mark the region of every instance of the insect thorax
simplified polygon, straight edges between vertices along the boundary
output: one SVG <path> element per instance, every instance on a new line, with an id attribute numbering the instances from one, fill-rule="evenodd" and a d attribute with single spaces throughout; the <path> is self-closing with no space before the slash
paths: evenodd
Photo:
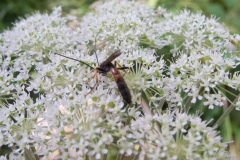
<path id="1" fill-rule="evenodd" d="M 111 63 L 108 63 L 104 65 L 100 64 L 100 65 L 98 69 L 98 70 L 100 74 L 106 75 L 108 71 L 109 72 L 111 69 L 112 68 L 115 66 Z"/>

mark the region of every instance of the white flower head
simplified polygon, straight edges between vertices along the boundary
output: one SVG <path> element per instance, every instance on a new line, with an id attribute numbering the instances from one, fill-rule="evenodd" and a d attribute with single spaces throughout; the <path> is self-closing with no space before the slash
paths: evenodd
<path id="1" fill-rule="evenodd" d="M 229 39 L 240 40 L 239 36 L 233 36 L 213 18 L 207 18 L 200 13 L 193 14 L 186 10 L 176 15 L 167 12 L 162 7 L 155 10 L 143 4 L 126 0 L 122 1 L 109 1 L 98 6 L 95 11 L 87 14 L 83 17 L 77 28 L 72 28 L 66 23 L 75 19 L 75 17 L 61 17 L 61 7 L 55 8 L 51 14 L 44 14 L 36 13 L 16 23 L 14 27 L 0 34 L 0 82 L 1 86 L 0 95 L 0 110 L 2 114 L 0 118 L 0 145 L 6 145 L 13 148 L 13 152 L 9 155 L 10 159 L 23 159 L 24 151 L 29 151 L 34 146 L 37 152 L 33 153 L 46 159 L 55 151 L 59 153 L 55 158 L 60 159 L 84 159 L 89 156 L 99 160 L 109 153 L 113 146 L 118 149 L 117 153 L 128 156 L 138 155 L 145 156 L 151 159 L 203 159 L 209 158 L 224 159 L 228 154 L 225 150 L 225 145 L 215 131 L 197 116 L 191 116 L 174 109 L 185 106 L 186 97 L 190 97 L 192 103 L 202 100 L 203 104 L 211 108 L 222 105 L 226 98 L 219 88 L 223 84 L 239 91 L 239 74 L 234 73 L 232 77 L 227 69 L 236 67 L 239 63 L 239 58 L 234 49 L 227 48 Z M 167 52 L 173 60 L 166 60 L 162 47 L 168 47 L 172 48 Z M 167 102 L 173 112 L 168 111 L 164 113 L 162 107 Z M 105 62 L 114 53 L 121 53 L 115 57 Z M 143 107 L 150 108 L 149 114 L 143 111 Z M 131 98 L 131 103 L 124 100 L 126 95 Z M 100 74 L 105 72 L 104 67 L 108 67 L 106 74 Z M 233 54 L 228 56 L 228 52 Z"/>

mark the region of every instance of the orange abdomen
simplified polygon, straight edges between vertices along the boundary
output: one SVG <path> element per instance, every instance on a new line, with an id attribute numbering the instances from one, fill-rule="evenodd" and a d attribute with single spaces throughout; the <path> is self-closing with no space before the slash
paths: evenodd
<path id="1" fill-rule="evenodd" d="M 114 77 L 116 83 L 118 87 L 119 91 L 121 94 L 124 100 L 129 104 L 131 104 L 131 96 L 130 91 L 124 79 L 121 74 L 116 67 L 112 67 L 114 68 L 111 68 L 111 71 Z"/>

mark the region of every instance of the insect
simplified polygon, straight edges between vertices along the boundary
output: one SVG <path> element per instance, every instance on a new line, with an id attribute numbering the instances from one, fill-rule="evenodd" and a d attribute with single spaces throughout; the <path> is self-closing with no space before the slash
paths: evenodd
<path id="1" fill-rule="evenodd" d="M 124 100 L 129 104 L 131 104 L 131 96 L 130 91 L 124 79 L 122 74 L 120 73 L 119 69 L 127 69 L 127 67 L 123 67 L 119 68 L 116 67 L 117 63 L 116 60 L 114 64 L 111 62 L 119 56 L 121 55 L 121 51 L 119 50 L 117 50 L 111 55 L 103 62 L 97 67 L 95 67 L 95 68 L 84 62 L 76 59 L 72 58 L 56 53 L 55 54 L 80 62 L 88 66 L 95 71 L 94 77 L 96 78 L 96 83 L 93 88 L 95 87 L 98 82 L 98 73 L 104 75 L 106 75 L 110 70 L 118 87 L 118 89 Z M 96 56 L 97 58 L 97 55 Z"/>

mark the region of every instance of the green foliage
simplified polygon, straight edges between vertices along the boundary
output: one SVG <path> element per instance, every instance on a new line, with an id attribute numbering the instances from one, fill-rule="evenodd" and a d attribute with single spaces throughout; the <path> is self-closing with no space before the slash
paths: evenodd
<path id="1" fill-rule="evenodd" d="M 214 15 L 219 18 L 220 22 L 224 23 L 230 28 L 231 32 L 235 33 L 240 31 L 240 17 L 238 16 L 240 13 L 240 4 L 238 0 L 211 0 L 213 1 L 207 0 L 200 0 L 196 1 L 192 0 L 178 0 L 174 1 L 162 0 L 148 0 L 148 4 L 154 7 L 161 6 L 165 7 L 166 8 L 171 11 L 178 11 L 184 8 L 190 9 L 192 11 L 202 11 L 204 15 L 205 15 L 209 16 Z"/>
<path id="2" fill-rule="evenodd" d="M 86 12 L 90 10 L 90 5 L 97 0 L 80 0 L 82 1 L 76 0 L 52 0 L 49 4 L 49 8 L 52 8 L 56 6 L 62 6 L 63 8 L 63 13 L 74 15 L 79 17 L 84 15 Z"/>
<path id="3" fill-rule="evenodd" d="M 37 0 L 1 0 L 0 3 L 0 32 L 1 32 L 8 27 L 11 27 L 14 22 L 20 17 L 22 17 L 37 10 L 41 11 L 45 11 L 48 7 L 47 6 L 47 0 L 35 1 Z"/>
<path id="4" fill-rule="evenodd" d="M 66 14 L 71 14 L 76 16 L 80 16 L 84 15 L 88 10 L 89 12 L 89 5 L 93 3 L 93 2 L 97 0 L 80 0 L 82 1 L 74 0 L 67 0 L 69 1 L 63 0 L 54 0 L 50 1 L 44 0 L 1 0 L 0 3 L 0 32 L 9 27 L 12 27 L 13 23 L 21 17 L 23 17 L 28 14 L 30 14 L 36 11 L 44 12 L 48 12 L 52 10 L 53 7 L 58 6 L 62 6 L 63 8 L 63 12 Z"/>

